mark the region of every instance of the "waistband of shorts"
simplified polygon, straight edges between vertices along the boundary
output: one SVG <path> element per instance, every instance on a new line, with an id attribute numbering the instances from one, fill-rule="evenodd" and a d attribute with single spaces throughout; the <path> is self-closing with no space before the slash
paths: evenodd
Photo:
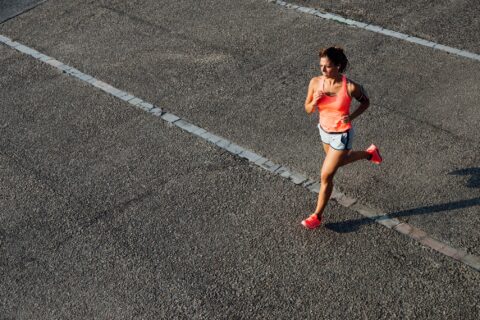
<path id="1" fill-rule="evenodd" d="M 345 131 L 339 132 L 333 132 L 327 131 L 323 128 L 322 127 L 319 123 L 317 126 L 324 132 L 328 134 L 340 134 L 347 133 L 351 130 L 352 130 L 353 127 Z"/>

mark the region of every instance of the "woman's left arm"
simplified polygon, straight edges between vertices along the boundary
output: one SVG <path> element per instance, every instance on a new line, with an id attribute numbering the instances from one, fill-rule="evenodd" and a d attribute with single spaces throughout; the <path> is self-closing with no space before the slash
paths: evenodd
<path id="1" fill-rule="evenodd" d="M 356 83 L 352 82 L 350 82 L 348 86 L 349 91 L 350 95 L 358 101 L 360 102 L 360 104 L 356 109 L 355 111 L 350 114 L 349 119 L 351 121 L 358 117 L 360 115 L 369 107 L 370 103 L 370 101 L 366 92 L 362 86 Z"/>

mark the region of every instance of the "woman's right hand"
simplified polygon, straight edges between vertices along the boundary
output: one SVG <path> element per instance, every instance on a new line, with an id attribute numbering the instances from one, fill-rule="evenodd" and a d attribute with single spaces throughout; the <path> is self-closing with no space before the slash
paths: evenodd
<path id="1" fill-rule="evenodd" d="M 319 77 L 316 77 L 311 79 L 308 90 L 307 95 L 305 102 L 305 111 L 309 114 L 310 114 L 316 110 L 316 104 L 317 106 L 319 100 L 323 97 L 324 93 L 322 90 L 318 90 L 318 85 Z"/>
<path id="2" fill-rule="evenodd" d="M 317 104 L 319 100 L 323 97 L 324 93 L 323 91 L 315 91 L 313 95 L 313 98 L 312 103 L 313 101 L 316 105 Z"/>

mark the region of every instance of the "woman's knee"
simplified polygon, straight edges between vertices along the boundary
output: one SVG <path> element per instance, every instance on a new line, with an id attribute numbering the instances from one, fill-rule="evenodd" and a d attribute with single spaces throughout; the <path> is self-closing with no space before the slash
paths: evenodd
<path id="1" fill-rule="evenodd" d="M 332 183 L 335 172 L 326 171 L 322 171 L 321 174 L 321 183 Z"/>

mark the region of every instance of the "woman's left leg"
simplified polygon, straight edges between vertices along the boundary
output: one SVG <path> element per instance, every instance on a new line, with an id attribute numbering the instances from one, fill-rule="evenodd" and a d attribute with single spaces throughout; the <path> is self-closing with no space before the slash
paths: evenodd
<path id="1" fill-rule="evenodd" d="M 369 160 L 371 158 L 371 154 L 365 151 L 352 151 L 350 150 L 345 156 L 340 166 L 343 166 L 356 161 L 365 159 Z"/>

